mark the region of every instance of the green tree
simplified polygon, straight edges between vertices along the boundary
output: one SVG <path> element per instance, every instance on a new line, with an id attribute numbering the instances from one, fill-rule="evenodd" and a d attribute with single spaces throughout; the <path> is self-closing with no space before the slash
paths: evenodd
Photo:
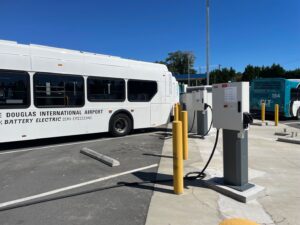
<path id="1" fill-rule="evenodd" d="M 261 72 L 261 68 L 257 66 L 247 65 L 242 75 L 242 81 L 251 81 L 251 80 L 259 77 Z"/>
<path id="2" fill-rule="evenodd" d="M 192 52 L 182 51 L 178 51 L 174 52 L 168 53 L 168 56 L 165 61 L 160 61 L 157 63 L 161 63 L 167 65 L 169 71 L 175 74 L 195 74 L 196 72 L 196 70 L 194 68 L 195 57 L 193 53 Z"/>
<path id="3" fill-rule="evenodd" d="M 228 68 L 218 69 L 211 71 L 210 76 L 210 83 L 221 83 L 231 81 L 250 81 L 257 78 L 281 78 L 279 77 L 290 79 L 300 79 L 300 68 L 293 70 L 286 71 L 280 64 L 275 64 L 275 63 L 270 66 L 259 66 L 247 65 L 244 70 L 243 73 L 237 72 L 232 68 Z M 197 72 L 194 68 L 195 57 L 192 52 L 184 51 L 178 51 L 169 53 L 167 58 L 163 61 L 157 61 L 157 63 L 165 64 L 168 68 L 173 74 L 194 74 Z M 206 80 L 204 78 L 201 82 L 201 84 L 206 84 Z"/>
<path id="4" fill-rule="evenodd" d="M 273 64 L 271 67 L 267 66 L 268 67 L 264 67 L 264 66 L 261 68 L 260 77 L 266 78 L 270 78 L 285 77 L 285 74 L 286 72 L 283 67 L 278 64 Z"/>
<path id="5" fill-rule="evenodd" d="M 297 69 L 288 71 L 285 73 L 285 77 L 289 79 L 300 79 L 300 68 Z"/>
<path id="6" fill-rule="evenodd" d="M 222 68 L 220 71 L 219 69 L 211 71 L 210 76 L 210 84 L 217 83 L 225 83 L 229 81 L 236 81 L 240 79 L 241 74 L 237 74 L 235 70 L 231 67 L 229 69 L 227 68 Z"/>
<path id="7" fill-rule="evenodd" d="M 155 63 L 163 64 L 166 65 L 166 62 L 164 61 L 155 61 Z"/>
<path id="8" fill-rule="evenodd" d="M 235 76 L 235 81 L 240 82 L 244 80 L 242 80 L 243 76 L 243 73 L 239 72 L 237 72 Z"/>
<path id="9" fill-rule="evenodd" d="M 220 69 L 215 69 L 217 70 L 212 70 L 210 73 L 210 84 L 216 83 L 220 83 L 219 80 L 220 82 L 220 78 L 222 75 L 222 73 Z M 205 78 L 205 83 L 203 84 L 206 84 L 206 80 Z"/>

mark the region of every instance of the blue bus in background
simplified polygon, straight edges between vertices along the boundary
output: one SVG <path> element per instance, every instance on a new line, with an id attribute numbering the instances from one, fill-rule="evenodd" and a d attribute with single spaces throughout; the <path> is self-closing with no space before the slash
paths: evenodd
<path id="1" fill-rule="evenodd" d="M 280 115 L 287 118 L 296 117 L 300 120 L 300 80 L 293 79 L 275 78 L 263 78 L 259 79 L 252 80 L 250 90 L 250 108 L 251 112 L 260 114 L 261 108 L 261 103 L 265 102 L 266 108 L 266 114 L 274 114 L 275 104 L 279 104 L 279 111 Z"/>

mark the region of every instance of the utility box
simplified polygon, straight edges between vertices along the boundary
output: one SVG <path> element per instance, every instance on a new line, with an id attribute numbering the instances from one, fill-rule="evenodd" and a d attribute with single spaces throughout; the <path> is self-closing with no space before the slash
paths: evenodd
<path id="1" fill-rule="evenodd" d="M 189 91 L 192 91 L 187 93 L 191 93 L 192 97 L 192 102 L 194 105 L 194 109 L 200 111 L 206 110 L 205 109 L 205 102 L 207 105 L 210 101 L 211 104 L 211 86 L 199 86 L 201 87 L 197 87 L 197 89 L 193 88 L 194 87 L 189 88 L 188 92 Z M 209 98 L 210 95 L 210 100 Z"/>
<path id="2" fill-rule="evenodd" d="M 181 105 L 182 103 L 184 109 L 188 111 L 188 130 L 191 132 L 196 133 L 201 135 L 203 132 L 208 130 L 212 119 L 212 115 L 211 110 L 207 109 L 205 109 L 205 104 L 212 105 L 212 86 L 196 86 L 192 87 L 187 87 L 187 92 L 181 95 Z"/>
<path id="3" fill-rule="evenodd" d="M 212 93 L 213 97 L 213 114 L 214 124 L 213 122 L 215 128 L 220 129 L 220 128 L 229 130 L 242 131 L 248 127 L 247 114 L 249 114 L 249 82 L 234 82 L 232 83 L 214 84 Z"/>
<path id="4" fill-rule="evenodd" d="M 233 83 L 214 84 L 212 92 L 213 102 L 213 113 L 214 127 L 218 129 L 223 129 L 223 166 L 224 178 L 223 180 L 224 184 L 240 191 L 244 191 L 254 186 L 248 183 L 248 124 L 252 122 L 253 119 L 249 113 L 249 82 L 235 82 Z"/>

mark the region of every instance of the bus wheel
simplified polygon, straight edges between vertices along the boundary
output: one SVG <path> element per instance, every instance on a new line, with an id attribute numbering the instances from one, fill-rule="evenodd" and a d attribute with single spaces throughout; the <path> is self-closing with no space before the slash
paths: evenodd
<path id="1" fill-rule="evenodd" d="M 113 136 L 118 137 L 124 136 L 130 133 L 132 129 L 132 123 L 131 119 L 125 114 L 121 113 L 116 115 L 111 119 L 110 126 L 110 132 Z"/>
<path id="2" fill-rule="evenodd" d="M 297 111 L 297 113 L 296 117 L 299 121 L 300 119 L 300 106 Z"/>

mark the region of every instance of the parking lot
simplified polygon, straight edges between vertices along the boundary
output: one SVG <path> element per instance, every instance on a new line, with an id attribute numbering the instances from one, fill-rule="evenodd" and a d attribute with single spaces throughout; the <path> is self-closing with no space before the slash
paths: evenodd
<path id="1" fill-rule="evenodd" d="M 142 132 L 138 131 L 131 135 L 123 138 L 111 138 L 107 134 L 84 136 L 10 144 L 1 146 L 0 159 L 0 218 L 1 224 L 43 224 L 47 225 L 60 224 L 144 224 L 153 190 L 153 184 L 146 181 L 155 179 L 164 140 L 160 138 L 163 131 L 159 130 L 147 130 Z M 110 167 L 94 159 L 80 153 L 82 147 L 86 147 L 111 157 L 120 161 L 120 166 Z"/>
<path id="2" fill-rule="evenodd" d="M 247 218 L 256 221 L 260 224 L 282 224 L 294 224 L 298 217 L 295 209 L 299 205 L 296 200 L 298 193 L 296 184 L 299 173 L 297 161 L 299 158 L 298 145 L 278 142 L 275 132 L 285 130 L 298 132 L 299 121 L 293 120 L 281 121 L 279 127 L 274 127 L 273 121 L 268 120 L 269 126 L 251 126 L 249 140 L 249 165 L 250 181 L 266 188 L 266 195 L 246 204 L 240 203 L 221 195 L 194 182 L 186 183 L 184 194 L 180 196 L 172 194 L 172 182 L 154 185 L 152 181 L 158 176 L 160 181 L 166 178 L 170 179 L 172 175 L 172 139 L 162 139 L 170 130 L 163 128 L 155 129 L 139 130 L 128 136 L 114 139 L 107 134 L 99 134 L 59 138 L 35 141 L 23 142 L 1 145 L 0 160 L 0 225 L 25 224 L 33 225 L 38 224 L 52 225 L 57 224 L 158 224 L 197 224 L 202 221 L 206 224 L 217 224 L 225 218 L 236 217 Z M 185 162 L 185 173 L 202 168 L 210 153 L 215 137 L 214 132 L 206 139 L 189 138 L 190 159 Z M 79 152 L 84 147 L 91 149 L 120 161 L 120 166 L 110 167 Z M 219 143 L 216 154 L 207 171 L 222 171 L 222 144 Z M 181 221 L 172 215 L 181 213 Z M 286 207 L 286 202 L 291 202 L 290 206 Z"/>

